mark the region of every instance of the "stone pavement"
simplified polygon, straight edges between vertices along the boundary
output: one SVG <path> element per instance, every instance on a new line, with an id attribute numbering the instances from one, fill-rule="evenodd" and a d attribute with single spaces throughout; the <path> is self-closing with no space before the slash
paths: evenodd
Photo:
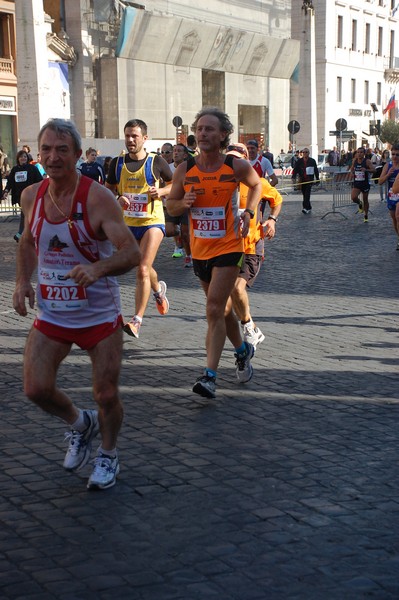
<path id="1" fill-rule="evenodd" d="M 313 197 L 313 215 L 301 215 L 299 195 L 286 196 L 276 240 L 268 244 L 267 259 L 251 296 L 252 313 L 266 336 L 254 359 L 255 376 L 245 387 L 235 383 L 233 351 L 227 345 L 220 365 L 217 400 L 210 402 L 195 396 L 190 388 L 204 365 L 204 300 L 195 277 L 178 259 L 171 259 L 172 240 L 165 240 L 156 267 L 169 286 L 170 314 L 161 318 L 151 301 L 139 341 L 126 337 L 121 387 L 126 415 L 119 446 L 121 471 L 116 487 L 104 492 L 87 492 L 88 466 L 81 475 L 62 470 L 65 426 L 26 401 L 21 390 L 21 356 L 31 318 L 20 318 L 11 309 L 14 274 L 16 220 L 0 223 L 1 264 L 0 268 L 1 402 L 0 598 L 12 600 L 316 600 L 399 599 L 399 484 L 398 475 L 399 399 L 398 370 L 399 254 L 387 210 L 373 191 L 371 221 L 366 225 L 352 207 L 343 209 L 347 219 L 335 214 L 320 219 L 331 207 L 331 197 L 323 193 Z M 92 407 L 89 363 L 84 353 L 75 349 L 60 371 L 60 383 L 81 406 Z M 124 314 L 129 317 L 133 300 L 133 273 L 121 278 Z"/>

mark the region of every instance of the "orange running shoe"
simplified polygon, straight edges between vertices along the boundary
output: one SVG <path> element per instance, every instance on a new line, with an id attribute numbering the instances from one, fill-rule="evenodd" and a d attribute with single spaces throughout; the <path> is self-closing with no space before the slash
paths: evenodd
<path id="1" fill-rule="evenodd" d="M 127 334 L 138 339 L 139 337 L 139 333 L 142 322 L 142 321 L 138 319 L 135 315 L 130 322 L 128 322 L 124 324 L 123 329 Z"/>
<path id="2" fill-rule="evenodd" d="M 169 302 L 166 296 L 167 286 L 164 281 L 159 281 L 160 288 L 159 292 L 153 294 L 156 304 L 158 311 L 161 315 L 166 315 L 169 310 Z"/>

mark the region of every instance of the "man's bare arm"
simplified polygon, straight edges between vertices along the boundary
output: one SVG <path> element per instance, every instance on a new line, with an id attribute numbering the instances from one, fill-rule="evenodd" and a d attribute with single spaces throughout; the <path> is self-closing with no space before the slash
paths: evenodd
<path id="1" fill-rule="evenodd" d="M 233 167 L 237 180 L 245 184 L 248 188 L 247 204 L 246 207 L 256 213 L 257 209 L 262 193 L 262 186 L 260 178 L 249 162 L 241 159 L 234 159 Z"/>
<path id="2" fill-rule="evenodd" d="M 193 205 L 196 199 L 196 195 L 193 187 L 187 194 L 184 189 L 184 183 L 186 172 L 186 163 L 183 163 L 178 166 L 173 175 L 173 179 L 170 192 L 167 199 L 166 206 L 167 211 L 170 216 L 180 216 Z"/>
<path id="3" fill-rule="evenodd" d="M 122 213 L 114 197 L 103 186 L 91 184 L 88 200 L 88 210 L 90 222 L 94 230 L 99 236 L 109 240 L 116 249 L 112 256 L 93 263 L 76 265 L 67 275 L 78 284 L 86 288 L 101 277 L 124 274 L 139 264 L 141 256 L 139 247 L 137 242 L 124 222 Z"/>
<path id="4" fill-rule="evenodd" d="M 395 179 L 394 183 L 392 187 L 392 193 L 397 194 L 399 194 L 399 175 L 397 175 Z"/>
<path id="5" fill-rule="evenodd" d="M 21 208 L 25 216 L 25 225 L 24 230 L 19 242 L 18 246 L 16 266 L 16 283 L 13 298 L 13 306 L 16 312 L 22 316 L 27 316 L 26 299 L 28 299 L 30 308 L 34 308 L 35 294 L 31 281 L 32 276 L 37 266 L 37 258 L 34 240 L 29 227 L 29 223 L 37 189 L 40 184 L 35 184 L 25 189 L 21 195 Z"/>

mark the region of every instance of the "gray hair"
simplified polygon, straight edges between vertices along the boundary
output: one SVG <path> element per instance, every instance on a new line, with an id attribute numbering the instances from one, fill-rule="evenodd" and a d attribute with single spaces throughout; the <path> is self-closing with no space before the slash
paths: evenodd
<path id="1" fill-rule="evenodd" d="M 195 132 L 197 127 L 198 121 L 201 117 L 209 115 L 214 116 L 219 120 L 221 132 L 222 131 L 226 133 L 226 137 L 221 143 L 221 148 L 226 149 L 230 142 L 230 137 L 234 131 L 234 128 L 227 114 L 223 112 L 220 108 L 216 107 L 203 107 L 197 114 L 191 128 L 192 131 Z"/>
<path id="2" fill-rule="evenodd" d="M 52 118 L 47 121 L 42 127 L 39 132 L 38 137 L 38 144 L 40 149 L 40 141 L 43 134 L 46 129 L 50 129 L 55 132 L 59 136 L 68 135 L 72 138 L 74 149 L 78 152 L 82 150 L 82 146 L 81 137 L 79 132 L 76 126 L 72 121 L 64 119 L 58 118 Z"/>

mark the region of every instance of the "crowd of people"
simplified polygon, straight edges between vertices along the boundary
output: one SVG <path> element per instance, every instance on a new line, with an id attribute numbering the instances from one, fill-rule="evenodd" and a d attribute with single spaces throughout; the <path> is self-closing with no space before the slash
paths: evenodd
<path id="1" fill-rule="evenodd" d="M 73 123 L 62 119 L 50 119 L 39 132 L 38 141 L 41 163 L 46 177 L 32 164 L 37 181 L 24 188 L 19 199 L 26 224 L 19 240 L 13 305 L 17 313 L 24 316 L 36 305 L 37 313 L 27 339 L 24 355 L 24 388 L 26 396 L 46 412 L 63 420 L 69 427 L 69 443 L 63 467 L 70 472 L 80 471 L 89 460 L 94 439 L 99 435 L 100 443 L 87 485 L 88 489 L 107 489 L 115 484 L 119 468 L 117 440 L 123 417 L 123 406 L 119 396 L 118 381 L 122 357 L 122 331 L 137 338 L 152 290 L 158 312 L 165 316 L 169 310 L 166 283 L 158 278 L 153 263 L 168 226 L 171 235 L 187 233 L 186 254 L 205 294 L 207 327 L 206 344 L 207 361 L 203 373 L 193 384 L 193 392 L 208 398 L 215 398 L 218 365 L 227 336 L 232 343 L 237 381 L 244 384 L 253 377 L 252 359 L 264 336 L 252 319 L 247 290 L 253 285 L 263 260 L 263 240 L 273 238 L 282 200 L 277 190 L 251 165 L 248 146 L 230 143 L 233 127 L 227 115 L 217 108 L 200 110 L 193 124 L 194 141 L 190 147 L 178 144 L 171 148 L 166 145 L 161 154 L 145 152 L 147 125 L 140 119 L 129 120 L 124 127 L 126 152 L 112 159 L 106 178 L 96 165 L 96 151 L 89 147 L 85 166 L 76 167 L 82 153 L 80 135 Z M 87 352 L 92 362 L 94 408 L 79 408 L 57 382 L 58 369 L 74 343 Z M 117 276 L 134 268 L 136 272 L 135 305 L 132 320 L 123 321 Z M 30 283 L 37 268 L 37 290 Z M 24 149 L 24 164 L 27 172 L 28 156 Z M 165 159 L 171 153 L 174 162 Z"/>
<path id="2" fill-rule="evenodd" d="M 69 428 L 67 435 L 69 442 L 63 465 L 67 471 L 79 472 L 89 461 L 94 440 L 99 434 L 100 441 L 87 484 L 88 489 L 106 489 L 114 485 L 120 468 L 117 448 L 118 434 L 124 419 L 118 384 L 122 355 L 122 332 L 138 339 L 151 293 L 160 316 L 166 316 L 170 310 L 166 282 L 159 278 L 153 265 L 164 236 L 175 237 L 175 249 L 184 248 L 185 265 L 193 269 L 205 296 L 206 338 L 206 365 L 192 386 L 193 392 L 205 398 L 216 398 L 219 363 L 227 338 L 232 345 L 237 382 L 243 385 L 252 379 L 254 371 L 252 362 L 265 336 L 251 316 L 249 293 L 263 265 L 265 240 L 274 239 L 283 201 L 276 187 L 278 180 L 273 170 L 271 153 L 263 155 L 255 138 L 243 143 L 232 141 L 233 126 L 228 116 L 220 109 L 207 107 L 198 112 L 192 125 L 193 137 L 184 144 L 164 143 L 159 153 L 147 152 L 144 147 L 148 137 L 147 124 L 139 119 L 128 120 L 124 128 L 126 151 L 110 159 L 106 172 L 97 161 L 97 150 L 89 148 L 83 163 L 80 133 L 71 121 L 51 118 L 39 131 L 38 142 L 42 172 L 31 161 L 27 147 L 18 153 L 16 166 L 9 171 L 5 192 L 12 191 L 13 201 L 20 203 L 25 222 L 20 228 L 13 307 L 23 317 L 36 305 L 37 313 L 27 338 L 24 355 L 24 390 L 27 397 L 44 411 L 63 420 Z M 79 408 L 57 382 L 58 369 L 75 343 L 88 353 L 92 363 L 94 408 Z M 399 241 L 399 147 L 394 144 L 389 155 L 385 152 L 378 182 L 386 189 L 389 212 Z M 353 174 L 352 198 L 367 219 L 370 178 L 376 167 L 364 148 L 358 148 L 348 170 Z M 316 162 L 305 147 L 293 168 L 302 186 L 304 215 L 311 211 L 310 189 L 319 176 Z M 117 276 L 136 268 L 135 300 L 131 318 L 124 321 Z M 35 291 L 31 282 L 37 268 L 37 286 Z"/>

